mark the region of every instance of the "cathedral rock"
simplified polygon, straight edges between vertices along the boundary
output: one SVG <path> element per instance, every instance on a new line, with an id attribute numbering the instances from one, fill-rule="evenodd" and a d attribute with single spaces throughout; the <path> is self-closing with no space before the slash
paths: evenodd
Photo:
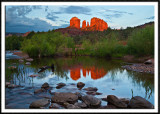
<path id="1" fill-rule="evenodd" d="M 82 28 L 80 28 L 80 19 L 76 17 L 72 17 L 74 18 L 71 18 L 70 23 L 70 27 L 72 27 L 80 29 L 86 31 L 102 31 L 107 30 L 108 26 L 108 24 L 102 19 L 96 18 L 98 17 L 93 17 L 90 22 L 90 26 L 88 21 L 87 24 L 85 19 L 82 23 Z"/>

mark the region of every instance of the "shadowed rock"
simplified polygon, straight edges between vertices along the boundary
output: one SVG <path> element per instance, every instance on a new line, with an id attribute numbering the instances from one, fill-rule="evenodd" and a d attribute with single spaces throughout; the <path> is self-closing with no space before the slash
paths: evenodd
<path id="1" fill-rule="evenodd" d="M 56 92 L 55 92 L 53 97 L 52 95 L 51 102 L 55 103 L 62 104 L 62 105 L 67 102 L 73 104 L 78 101 L 78 96 L 73 93 L 67 92 L 68 93 L 60 92 L 62 93 Z"/>
<path id="2" fill-rule="evenodd" d="M 101 99 L 100 101 L 98 98 L 88 95 L 84 95 L 86 96 L 82 96 L 82 101 L 88 106 L 86 107 L 92 108 L 96 108 L 100 107 L 101 103 Z"/>
<path id="3" fill-rule="evenodd" d="M 108 95 L 106 100 L 110 103 L 114 105 L 119 108 L 127 108 L 127 104 L 126 104 L 116 97 L 117 96 L 112 95 Z"/>
<path id="4" fill-rule="evenodd" d="M 150 102 L 143 98 L 139 96 L 134 96 L 136 97 L 133 97 L 130 101 L 128 105 L 128 107 L 132 108 L 143 109 L 153 109 L 154 107 Z"/>
<path id="5" fill-rule="evenodd" d="M 84 90 L 89 91 L 95 91 L 99 90 L 95 87 L 87 87 L 89 88 L 84 88 Z"/>
<path id="6" fill-rule="evenodd" d="M 78 82 L 77 84 L 77 88 L 78 88 L 82 89 L 85 85 L 83 82 Z"/>
<path id="7" fill-rule="evenodd" d="M 40 99 L 35 101 L 34 101 L 30 104 L 29 108 L 38 108 L 47 106 L 49 104 L 49 100 L 47 99 Z"/>

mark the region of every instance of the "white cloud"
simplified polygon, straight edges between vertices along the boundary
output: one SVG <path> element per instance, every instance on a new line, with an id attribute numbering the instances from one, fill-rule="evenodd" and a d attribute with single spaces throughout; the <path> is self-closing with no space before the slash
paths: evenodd
<path id="1" fill-rule="evenodd" d="M 48 19 L 44 18 L 39 18 L 39 19 L 44 21 L 53 26 L 60 26 L 60 24 L 54 22 Z"/>

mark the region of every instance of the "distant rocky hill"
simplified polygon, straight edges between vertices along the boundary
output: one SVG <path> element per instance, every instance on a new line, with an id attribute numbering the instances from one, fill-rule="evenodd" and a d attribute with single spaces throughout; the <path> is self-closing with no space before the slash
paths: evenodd
<path id="1" fill-rule="evenodd" d="M 5 35 L 7 37 L 14 35 L 19 36 L 25 37 L 26 36 L 30 33 L 30 31 L 25 33 L 20 33 L 10 32 L 6 32 Z"/>

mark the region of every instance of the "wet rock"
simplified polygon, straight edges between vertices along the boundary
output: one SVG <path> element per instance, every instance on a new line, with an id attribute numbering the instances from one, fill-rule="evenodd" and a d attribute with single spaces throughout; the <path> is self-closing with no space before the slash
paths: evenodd
<path id="1" fill-rule="evenodd" d="M 150 102 L 143 98 L 139 96 L 134 96 L 136 97 L 133 97 L 130 101 L 128 105 L 128 107 L 132 108 L 143 109 L 153 109 L 154 107 Z"/>
<path id="2" fill-rule="evenodd" d="M 6 82 L 5 85 L 7 88 L 11 83 L 10 82 Z"/>
<path id="3" fill-rule="evenodd" d="M 32 64 L 29 62 L 24 63 L 27 65 L 28 65 Z"/>
<path id="4" fill-rule="evenodd" d="M 58 83 L 56 87 L 56 89 L 59 89 L 67 85 L 64 83 Z"/>
<path id="5" fill-rule="evenodd" d="M 20 59 L 19 61 L 20 63 L 24 62 L 24 60 Z"/>
<path id="6" fill-rule="evenodd" d="M 49 107 L 51 109 L 61 109 L 62 108 L 61 105 L 60 105 L 56 103 L 52 103 Z"/>
<path id="7" fill-rule="evenodd" d="M 145 60 L 144 64 L 154 64 L 154 59 L 150 59 L 146 61 Z"/>
<path id="8" fill-rule="evenodd" d="M 117 96 L 112 95 L 108 95 L 107 97 L 107 101 L 112 104 L 119 108 L 127 108 L 127 104 L 126 104 L 116 97 Z"/>
<path id="9" fill-rule="evenodd" d="M 82 96 L 82 100 L 87 106 L 87 107 L 91 108 L 95 108 L 100 107 L 101 103 L 101 99 L 100 101 L 98 98 L 88 95 L 84 95 L 86 96 Z"/>
<path id="10" fill-rule="evenodd" d="M 74 105 L 79 107 L 82 108 L 87 108 L 87 105 L 84 103 L 80 103 L 76 102 Z"/>
<path id="11" fill-rule="evenodd" d="M 116 90 L 114 88 L 111 90 Z"/>
<path id="12" fill-rule="evenodd" d="M 85 85 L 83 82 L 78 82 L 77 84 L 77 88 L 78 88 L 82 89 Z"/>
<path id="13" fill-rule="evenodd" d="M 107 97 L 103 98 L 100 98 L 104 101 L 107 101 Z"/>
<path id="14" fill-rule="evenodd" d="M 130 100 L 129 98 L 120 98 L 119 100 L 123 102 L 128 105 Z"/>
<path id="15" fill-rule="evenodd" d="M 41 87 L 41 88 L 48 89 L 49 87 L 49 85 L 46 81 Z"/>
<path id="16" fill-rule="evenodd" d="M 32 58 L 28 58 L 28 59 L 25 60 L 28 61 L 30 62 L 34 60 Z"/>
<path id="17" fill-rule="evenodd" d="M 77 95 L 79 100 L 81 100 L 82 96 L 81 93 L 77 92 L 74 94 Z"/>
<path id="18" fill-rule="evenodd" d="M 72 104 L 69 104 L 65 107 L 68 109 L 79 109 L 81 108 L 77 106 Z"/>
<path id="19" fill-rule="evenodd" d="M 35 74 L 33 74 L 28 77 L 37 77 L 39 75 Z"/>
<path id="20" fill-rule="evenodd" d="M 51 102 L 55 103 L 62 104 L 62 105 L 67 102 L 73 104 L 78 101 L 78 96 L 73 93 L 67 92 L 68 93 L 60 92 L 55 92 L 54 95 L 53 97 L 52 95 Z"/>
<path id="21" fill-rule="evenodd" d="M 34 101 L 30 104 L 29 108 L 38 108 L 47 106 L 49 104 L 49 100 L 47 99 L 40 99 L 35 101 Z"/>
<path id="22" fill-rule="evenodd" d="M 89 88 L 84 88 L 84 90 L 89 91 L 95 91 L 99 90 L 95 87 L 87 87 Z"/>
<path id="23" fill-rule="evenodd" d="M 48 95 L 39 95 L 37 96 L 41 97 L 48 99 L 50 99 L 52 98 Z"/>
<path id="24" fill-rule="evenodd" d="M 103 94 L 98 92 L 92 91 L 87 91 L 86 93 L 89 95 L 101 95 Z"/>

